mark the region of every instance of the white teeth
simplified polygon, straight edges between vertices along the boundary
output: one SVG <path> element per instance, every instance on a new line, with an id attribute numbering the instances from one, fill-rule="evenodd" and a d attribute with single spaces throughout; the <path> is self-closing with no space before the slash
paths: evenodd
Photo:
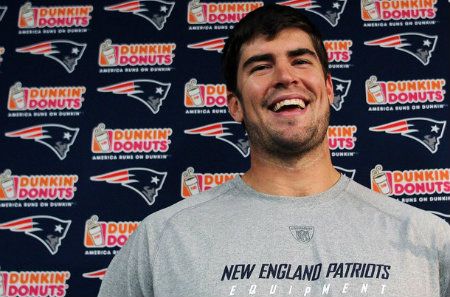
<path id="1" fill-rule="evenodd" d="M 299 99 L 287 99 L 289 100 L 284 100 L 279 102 L 273 107 L 273 111 L 275 111 L 275 112 L 279 110 L 283 107 L 285 106 L 292 105 L 296 106 L 302 109 L 304 109 L 306 106 L 305 102 L 303 100 Z"/>

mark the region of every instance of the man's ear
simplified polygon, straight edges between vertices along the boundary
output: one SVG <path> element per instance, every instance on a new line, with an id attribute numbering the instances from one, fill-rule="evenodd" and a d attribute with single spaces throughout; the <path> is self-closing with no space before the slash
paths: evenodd
<path id="1" fill-rule="evenodd" d="M 239 99 L 237 95 L 230 91 L 227 91 L 227 100 L 228 110 L 230 114 L 235 121 L 240 123 L 243 122 L 243 109 L 241 100 Z"/>
<path id="2" fill-rule="evenodd" d="M 331 74 L 327 74 L 326 81 L 326 89 L 328 100 L 330 105 L 332 104 L 334 100 L 334 96 L 333 85 Z"/>

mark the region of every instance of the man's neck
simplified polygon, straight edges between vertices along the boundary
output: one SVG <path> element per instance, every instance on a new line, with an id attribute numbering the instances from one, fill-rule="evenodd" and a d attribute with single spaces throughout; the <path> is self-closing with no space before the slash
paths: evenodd
<path id="1" fill-rule="evenodd" d="M 323 145 L 297 158 L 293 158 L 289 160 L 282 160 L 257 152 L 253 152 L 251 158 L 251 168 L 246 172 L 242 178 L 250 187 L 259 192 L 272 195 L 299 197 L 317 194 L 325 191 L 332 187 L 339 179 L 340 174 L 332 166 L 330 154 L 328 147 Z"/>

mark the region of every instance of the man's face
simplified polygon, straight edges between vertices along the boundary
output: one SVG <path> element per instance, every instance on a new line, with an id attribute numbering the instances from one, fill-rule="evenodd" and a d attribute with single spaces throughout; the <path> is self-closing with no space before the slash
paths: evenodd
<path id="1" fill-rule="evenodd" d="M 322 67 L 308 34 L 298 28 L 290 28 L 280 31 L 271 41 L 262 35 L 243 45 L 237 73 L 237 87 L 239 94 L 230 93 L 228 97 L 228 104 L 231 115 L 237 122 L 244 122 L 251 142 L 253 152 L 260 150 L 281 155 L 296 155 L 310 150 L 327 141 L 325 137 L 328 125 L 330 105 L 333 99 L 332 83 L 329 74 L 325 79 Z"/>

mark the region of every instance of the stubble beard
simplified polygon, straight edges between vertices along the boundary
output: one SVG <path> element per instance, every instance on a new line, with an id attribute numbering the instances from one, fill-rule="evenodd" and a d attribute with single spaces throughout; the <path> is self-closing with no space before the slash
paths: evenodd
<path id="1" fill-rule="evenodd" d="M 266 155 L 282 161 L 287 161 L 300 158 L 306 154 L 312 151 L 321 145 L 326 137 L 330 115 L 330 110 L 328 107 L 326 114 L 321 118 L 317 124 L 306 128 L 303 134 L 305 136 L 284 137 L 276 131 L 269 128 L 268 133 L 264 133 L 258 124 L 248 120 L 247 118 L 244 118 L 244 123 L 249 139 L 252 151 L 258 151 Z"/>

